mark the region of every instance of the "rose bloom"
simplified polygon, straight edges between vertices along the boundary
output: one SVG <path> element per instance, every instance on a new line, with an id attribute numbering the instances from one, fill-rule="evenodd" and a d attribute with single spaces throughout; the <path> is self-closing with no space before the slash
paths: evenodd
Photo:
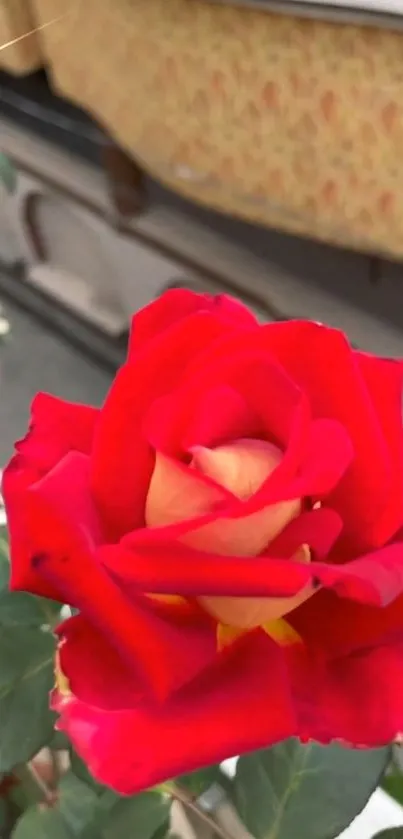
<path id="1" fill-rule="evenodd" d="M 100 410 L 39 394 L 33 402 L 31 426 L 4 474 L 3 488 L 11 535 L 12 586 L 68 603 L 79 612 L 61 625 L 53 705 L 59 715 L 59 724 L 98 779 L 123 793 L 131 793 L 181 773 L 294 736 L 326 743 L 334 739 L 358 746 L 377 746 L 393 740 L 403 730 L 403 544 L 398 541 L 403 515 L 402 363 L 355 352 L 341 332 L 306 320 L 259 325 L 253 315 L 235 299 L 171 291 L 134 316 L 128 356 Z"/>

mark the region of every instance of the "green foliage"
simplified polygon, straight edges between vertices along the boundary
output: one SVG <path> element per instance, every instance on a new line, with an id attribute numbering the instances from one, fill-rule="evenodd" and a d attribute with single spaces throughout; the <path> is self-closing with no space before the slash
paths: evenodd
<path id="1" fill-rule="evenodd" d="M 107 815 L 101 835 L 102 839 L 127 839 L 128 831 L 131 825 L 140 839 L 151 839 L 162 825 L 166 824 L 169 817 L 170 802 L 167 797 L 155 792 L 148 792 L 128 798 L 123 798 L 116 802 Z"/>
<path id="2" fill-rule="evenodd" d="M 61 780 L 58 789 L 58 793 L 59 797 L 57 806 L 61 817 L 71 833 L 75 837 L 79 837 L 87 826 L 93 822 L 96 816 L 97 806 L 97 795 L 89 786 L 81 781 L 72 772 L 68 772 Z"/>
<path id="3" fill-rule="evenodd" d="M 403 826 L 398 828 L 391 828 L 383 831 L 375 835 L 372 839 L 403 839 Z"/>
<path id="4" fill-rule="evenodd" d="M 2 834 L 3 830 L 4 830 L 7 823 L 7 802 L 4 800 L 0 799 L 0 837 Z"/>
<path id="5" fill-rule="evenodd" d="M 73 834 L 69 831 L 68 827 L 64 822 L 59 812 L 55 809 L 44 807 L 44 805 L 40 805 L 29 809 L 21 816 L 16 825 L 12 834 L 12 839 L 72 839 Z"/>
<path id="6" fill-rule="evenodd" d="M 17 176 L 15 168 L 10 160 L 4 153 L 0 152 L 0 183 L 3 183 L 7 191 L 14 194 L 17 184 Z"/>
<path id="7" fill-rule="evenodd" d="M 106 792 L 100 797 L 84 783 L 80 781 L 72 773 L 68 773 L 60 782 L 57 800 L 52 806 L 40 804 L 26 810 L 19 819 L 12 834 L 12 839 L 127 839 L 131 834 L 142 839 L 153 839 L 162 824 L 168 830 L 168 822 L 170 806 L 169 800 L 159 794 L 148 792 L 132 797 L 121 799 Z"/>
<path id="8" fill-rule="evenodd" d="M 333 839 L 342 832 L 362 809 L 377 786 L 389 760 L 389 749 L 363 750 L 352 750 L 337 746 L 323 747 L 316 744 L 302 745 L 296 740 L 289 740 L 270 749 L 259 751 L 243 757 L 238 761 L 235 782 L 236 802 L 238 810 L 249 831 L 258 839 L 317 839 Z"/>
<path id="9" fill-rule="evenodd" d="M 5 526 L 0 525 L 0 564 L 7 561 L 8 564 L 8 555 L 9 553 L 7 537 L 7 532 Z M 0 514 L 3 514 L 4 512 L 1 505 L 1 500 L 0 502 Z M 1 478 L 1 472 L 0 475 Z"/>
<path id="10" fill-rule="evenodd" d="M 181 776 L 177 779 L 179 784 L 196 798 L 200 796 L 214 784 L 217 784 L 224 789 L 231 787 L 228 777 L 224 774 L 219 765 L 213 765 L 204 769 Z"/>
<path id="11" fill-rule="evenodd" d="M 49 709 L 48 696 L 53 684 L 53 669 L 55 641 L 50 629 L 61 608 L 60 604 L 22 593 L 11 593 L 8 588 L 9 568 L 6 538 L 3 530 L 0 537 L 0 772 L 7 772 L 33 757 L 52 737 L 54 725 L 54 716 Z"/>
<path id="12" fill-rule="evenodd" d="M 382 786 L 385 791 L 386 792 L 399 803 L 403 806 L 403 779 L 401 774 L 397 768 L 393 768 L 392 770 L 385 775 L 382 782 Z"/>
<path id="13" fill-rule="evenodd" d="M 97 783 L 90 773 L 86 765 L 83 761 L 77 754 L 71 746 L 69 751 L 71 771 L 77 778 L 91 788 L 97 793 L 102 792 L 103 787 Z"/>
<path id="14" fill-rule="evenodd" d="M 22 627 L 0 627 L 0 771 L 5 772 L 9 771 L 17 765 L 30 759 L 51 739 L 54 725 L 54 718 L 49 709 L 49 695 L 53 682 L 54 639 L 51 634 L 38 629 Z"/>
<path id="15" fill-rule="evenodd" d="M 8 546 L 4 537 L 0 532 L 0 627 L 20 627 L 24 626 L 41 627 L 52 627 L 58 619 L 60 614 L 61 604 L 50 600 L 22 592 L 10 592 L 9 587 L 10 570 L 8 556 Z"/>

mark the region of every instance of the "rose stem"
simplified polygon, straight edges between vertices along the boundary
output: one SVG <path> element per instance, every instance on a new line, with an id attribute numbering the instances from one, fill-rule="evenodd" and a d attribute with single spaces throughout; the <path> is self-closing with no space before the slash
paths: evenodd
<path id="1" fill-rule="evenodd" d="M 186 790 L 175 782 L 168 782 L 163 785 L 163 790 L 168 793 L 171 797 L 179 802 L 194 813 L 218 836 L 222 839 L 233 839 L 232 835 L 229 833 L 216 822 L 214 818 L 204 811 L 197 803 L 194 797 Z"/>

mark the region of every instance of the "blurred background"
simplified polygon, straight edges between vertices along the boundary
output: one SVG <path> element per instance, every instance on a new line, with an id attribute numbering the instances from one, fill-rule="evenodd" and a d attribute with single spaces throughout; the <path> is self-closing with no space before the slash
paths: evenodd
<path id="1" fill-rule="evenodd" d="M 131 313 L 169 287 L 180 285 L 241 296 L 265 319 L 308 317 L 343 327 L 358 346 L 391 356 L 402 353 L 403 174 L 401 169 L 403 64 L 402 3 L 397 0 L 350 0 L 336 4 L 262 0 L 220 3 L 191 0 L 89 0 L 67 4 L 62 0 L 0 0 L 0 297 L 11 331 L 0 357 L 0 454 L 3 462 L 25 425 L 29 399 L 39 387 L 71 398 L 99 403 L 123 354 Z"/>

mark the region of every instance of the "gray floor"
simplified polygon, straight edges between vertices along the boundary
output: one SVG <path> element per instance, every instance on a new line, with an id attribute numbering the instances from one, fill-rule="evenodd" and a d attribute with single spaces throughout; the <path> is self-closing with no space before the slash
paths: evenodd
<path id="1" fill-rule="evenodd" d="M 109 385 L 110 377 L 85 358 L 77 351 L 62 341 L 25 313 L 7 303 L 3 307 L 11 326 L 11 333 L 0 345 L 0 465 L 4 464 L 11 454 L 14 441 L 25 435 L 29 414 L 29 403 L 37 391 L 43 390 L 73 401 L 85 402 L 96 405 L 101 404 Z"/>

